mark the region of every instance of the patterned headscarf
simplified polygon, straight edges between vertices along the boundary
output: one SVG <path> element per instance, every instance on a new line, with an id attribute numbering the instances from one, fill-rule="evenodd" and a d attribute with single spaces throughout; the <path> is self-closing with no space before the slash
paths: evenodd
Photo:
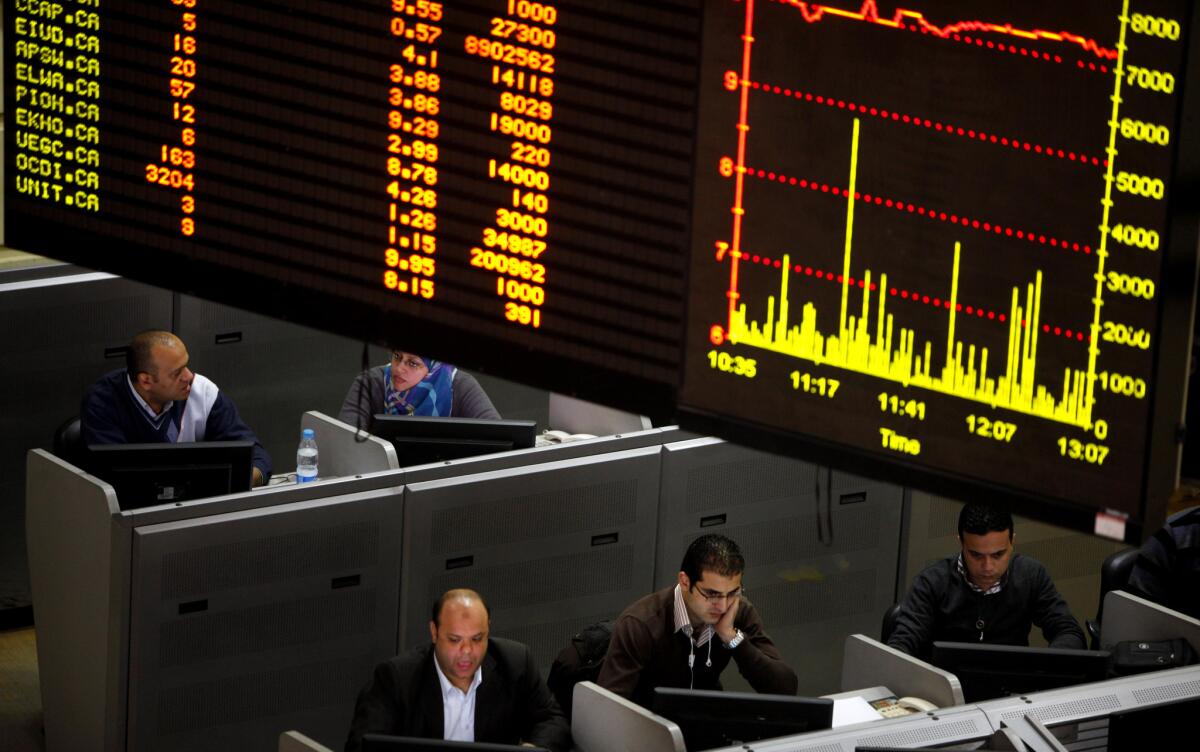
<path id="1" fill-rule="evenodd" d="M 452 384 L 457 368 L 451 365 L 428 358 L 420 358 L 428 370 L 426 376 L 414 386 L 401 392 L 395 391 L 393 387 L 391 362 L 384 368 L 384 412 L 393 415 L 405 414 L 422 416 L 445 417 L 450 415 L 452 407 Z"/>

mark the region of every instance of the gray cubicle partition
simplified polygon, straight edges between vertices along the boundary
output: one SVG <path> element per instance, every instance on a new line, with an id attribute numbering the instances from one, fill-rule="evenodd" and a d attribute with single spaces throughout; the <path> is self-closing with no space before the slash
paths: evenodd
<path id="1" fill-rule="evenodd" d="M 761 614 L 767 631 L 799 675 L 801 695 L 820 695 L 838 691 L 843 637 L 853 633 L 877 634 L 883 612 L 894 601 L 903 493 L 901 488 L 834 471 L 801 461 L 755 451 L 709 437 L 665 445 L 655 581 L 659 588 L 675 582 L 685 547 L 701 533 L 721 533 L 739 542 L 747 561 L 744 583 L 749 597 Z M 742 677 L 728 671 L 722 679 L 727 689 L 747 688 Z"/>
<path id="2" fill-rule="evenodd" d="M 26 463 L 26 533 L 32 591 L 37 603 L 37 649 L 46 749 L 50 752 L 81 750 L 121 750 L 125 746 L 126 675 L 127 671 L 130 531 L 116 522 L 119 510 L 114 489 L 42 449 L 29 451 Z"/>
<path id="3" fill-rule="evenodd" d="M 1120 642 L 1131 640 L 1166 640 L 1178 638 L 1186 639 L 1195 652 L 1200 655 L 1200 620 L 1123 591 L 1116 590 L 1106 594 L 1103 606 L 1104 620 L 1101 629 L 1101 642 L 1106 650 Z"/>
<path id="4" fill-rule="evenodd" d="M 127 738 L 127 721 L 140 712 L 126 707 L 130 689 L 130 651 L 141 643 L 130 635 L 132 601 L 161 595 L 160 591 L 132 593 L 146 583 L 133 579 L 138 560 L 132 539 L 138 530 L 215 518 L 235 524 L 242 514 L 287 522 L 288 516 L 275 513 L 353 493 L 378 492 L 390 497 L 399 516 L 402 499 L 400 470 L 309 484 L 282 486 L 209 499 L 122 511 L 112 487 L 41 449 L 27 452 L 26 529 L 33 594 L 37 601 L 38 658 L 47 751 L 52 752 L 86 750 L 123 750 L 132 747 L 132 736 Z M 387 642 L 394 650 L 395 626 Z"/>
<path id="5" fill-rule="evenodd" d="M 510 469 L 537 464 L 562 461 L 645 447 L 654 447 L 696 436 L 675 426 L 668 426 L 556 444 L 552 444 L 526 449 L 497 453 L 410 467 L 405 467 L 405 483 L 414 483 Z"/>
<path id="6" fill-rule="evenodd" d="M 577 683 L 573 689 L 572 706 L 575 710 L 572 716 L 572 733 L 574 744 L 580 752 L 686 752 L 681 729 L 674 722 L 658 716 L 630 701 L 589 681 Z"/>
<path id="7" fill-rule="evenodd" d="M 270 748 L 282 732 L 293 728 L 331 747 L 344 743 L 356 696 L 376 663 L 394 655 L 398 612 L 402 489 L 396 488 L 137 528 L 134 532 L 129 675 L 129 750 L 260 750 Z"/>
<path id="8" fill-rule="evenodd" d="M 884 685 L 895 696 L 921 698 L 939 707 L 951 707 L 965 703 L 959 678 L 950 673 L 861 634 L 848 635 L 845 641 L 841 681 L 841 691 L 846 692 Z"/>
<path id="9" fill-rule="evenodd" d="M 440 593 L 455 586 L 478 589 L 490 606 L 493 634 L 528 643 L 544 672 L 553 657 L 579 628 L 600 618 L 611 617 L 651 589 L 659 486 L 660 447 L 656 446 L 450 479 L 413 483 L 406 486 L 402 578 L 401 645 L 404 649 L 428 641 L 429 606 Z"/>
<path id="10" fill-rule="evenodd" d="M 312 429 L 319 448 L 319 478 L 340 478 L 369 473 L 400 469 L 394 446 L 389 442 L 369 434 L 359 432 L 355 427 L 317 411 L 308 411 L 301 417 L 300 430 Z M 275 475 L 285 474 L 285 468 L 276 467 Z"/>
<path id="11" fill-rule="evenodd" d="M 171 326 L 171 292 L 108 275 L 61 265 L 54 270 L 60 276 L 46 277 L 47 270 L 30 269 L 0 274 L 0 337 L 4 351 L 0 363 L 0 412 L 5 430 L 0 431 L 0 609 L 28 606 L 31 602 L 24 530 L 24 455 L 30 447 L 50 448 L 56 427 L 77 414 L 85 388 L 105 372 L 125 366 L 123 349 L 132 333 L 155 326 Z"/>

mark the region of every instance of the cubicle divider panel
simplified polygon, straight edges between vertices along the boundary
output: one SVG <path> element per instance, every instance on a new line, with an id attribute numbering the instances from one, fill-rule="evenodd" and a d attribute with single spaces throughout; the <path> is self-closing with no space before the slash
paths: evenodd
<path id="1" fill-rule="evenodd" d="M 319 474 L 321 478 L 345 478 L 370 473 L 400 469 L 394 446 L 390 442 L 360 431 L 355 427 L 317 411 L 310 410 L 301 415 L 300 430 L 311 429 L 319 446 Z M 283 472 L 283 468 L 276 468 L 276 476 Z"/>
<path id="2" fill-rule="evenodd" d="M 26 521 L 31 584 L 38 604 L 36 637 L 45 747 L 50 752 L 124 749 L 125 745 L 125 668 L 127 664 L 131 536 L 127 527 L 117 523 L 118 504 L 113 488 L 43 449 L 32 449 L 27 453 Z"/>
<path id="3" fill-rule="evenodd" d="M 142 527 L 135 530 L 129 697 L 129 750 L 259 750 L 272 748 L 281 732 L 293 729 L 334 748 L 343 745 L 359 688 L 369 680 L 373 665 L 395 654 L 404 492 L 395 488 Z"/>
<path id="4" fill-rule="evenodd" d="M 542 671 L 547 672 L 552 658 L 581 627 L 602 618 L 611 618 L 651 588 L 659 482 L 660 447 L 651 447 L 406 486 L 402 581 L 401 646 L 407 649 L 429 641 L 430 606 L 441 593 L 456 586 L 476 589 L 490 606 L 492 635 L 515 639 L 529 645 Z"/>
<path id="5" fill-rule="evenodd" d="M 0 342 L 4 342 L 0 364 L 0 412 L 5 430 L 0 431 L 0 610 L 31 605 L 24 533 L 24 506 L 25 452 L 34 447 L 50 449 L 55 431 L 67 419 L 78 415 L 83 394 L 89 385 L 107 371 L 124 367 L 124 347 L 135 332 L 152 327 L 171 326 L 171 292 L 108 275 L 64 267 L 63 277 L 0 283 Z"/>
<path id="6" fill-rule="evenodd" d="M 761 614 L 766 630 L 800 678 L 800 694 L 819 695 L 838 691 L 843 640 L 850 633 L 878 634 L 881 615 L 894 598 L 903 489 L 837 472 L 802 461 L 752 450 L 708 437 L 665 445 L 655 581 L 659 588 L 675 583 L 684 552 L 692 540 L 705 533 L 723 533 L 738 543 L 746 559 L 744 582 L 748 597 Z M 731 670 L 722 679 L 727 689 L 748 689 L 744 679 Z"/>
<path id="7" fill-rule="evenodd" d="M 655 447 L 695 435 L 681 430 L 676 426 L 660 427 L 625 434 L 605 436 L 563 443 L 452 460 L 431 464 L 408 467 L 404 469 L 406 483 L 416 483 L 511 469 L 539 464 L 562 461 L 646 447 Z"/>

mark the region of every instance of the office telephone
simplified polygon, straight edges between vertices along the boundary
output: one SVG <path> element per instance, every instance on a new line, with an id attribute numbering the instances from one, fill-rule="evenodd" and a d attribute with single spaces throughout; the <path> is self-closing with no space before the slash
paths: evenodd
<path id="1" fill-rule="evenodd" d="M 890 697 L 870 702 L 871 706 L 885 718 L 892 718 L 936 710 L 937 706 L 923 699 L 914 697 Z"/>

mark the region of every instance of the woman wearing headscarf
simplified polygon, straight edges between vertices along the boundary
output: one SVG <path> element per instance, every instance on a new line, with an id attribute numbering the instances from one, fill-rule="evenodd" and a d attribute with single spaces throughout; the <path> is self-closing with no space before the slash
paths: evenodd
<path id="1" fill-rule="evenodd" d="M 373 415 L 380 414 L 470 418 L 499 420 L 500 416 L 477 380 L 469 374 L 449 364 L 402 351 L 393 351 L 390 363 L 361 372 L 349 388 L 338 418 L 351 426 L 368 428 Z"/>

